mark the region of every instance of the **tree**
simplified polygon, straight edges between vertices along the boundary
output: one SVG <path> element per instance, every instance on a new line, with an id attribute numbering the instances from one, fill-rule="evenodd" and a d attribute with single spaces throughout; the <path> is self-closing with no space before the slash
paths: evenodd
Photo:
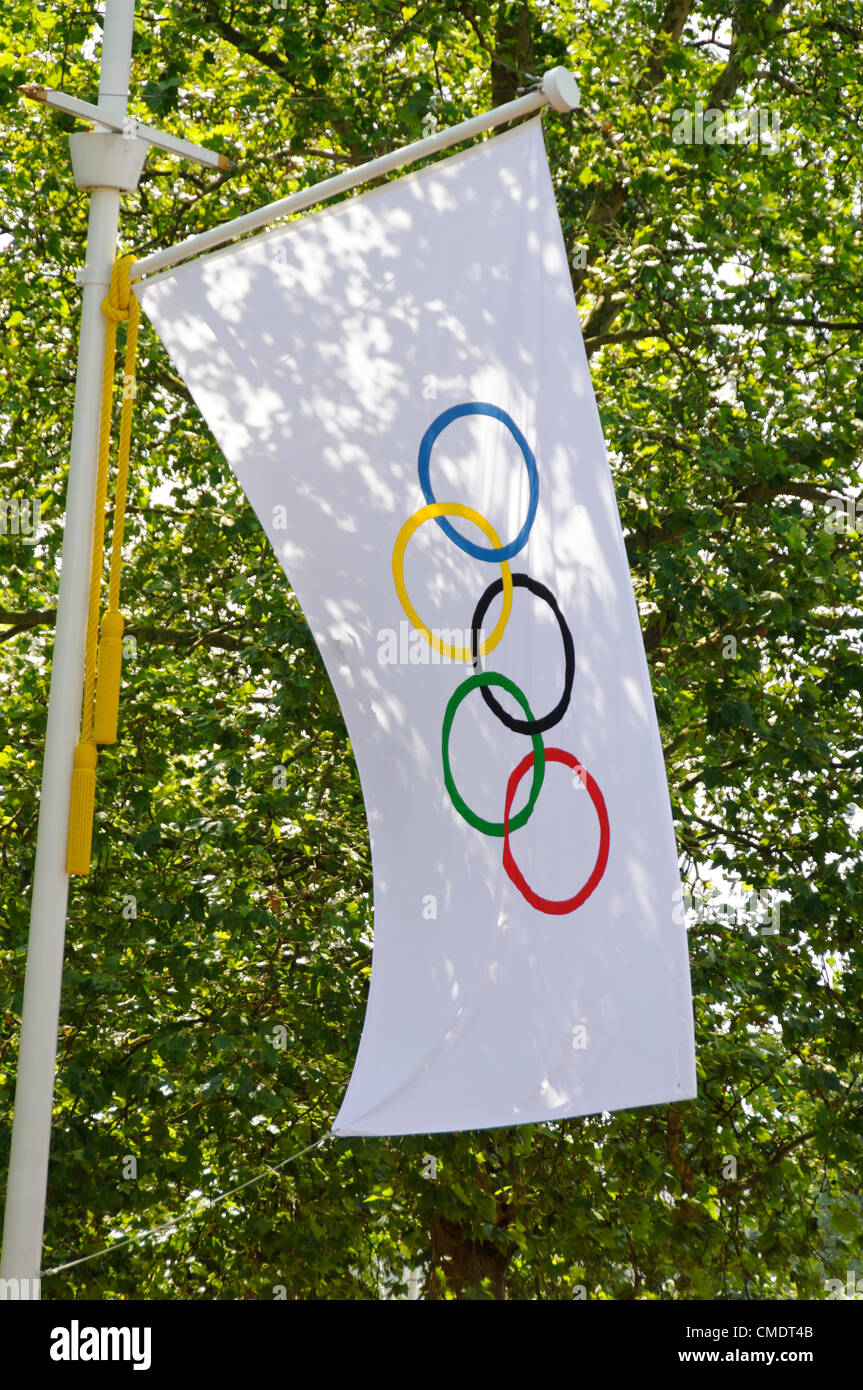
<path id="1" fill-rule="evenodd" d="M 212 1208 L 199 1206 L 326 1134 L 358 1045 L 370 965 L 371 875 L 363 805 L 347 735 L 311 636 L 257 522 L 150 330 L 142 334 L 123 601 L 128 620 L 120 744 L 101 755 L 93 873 L 71 891 L 47 1231 L 48 1267 L 193 1209 L 179 1229 L 45 1279 L 45 1297 L 378 1298 L 420 1268 L 428 1297 L 597 1298 L 825 1297 L 825 1280 L 859 1267 L 861 1154 L 860 1021 L 860 546 L 856 526 L 861 430 L 861 20 L 852 5 L 748 0 L 533 4 L 228 4 L 223 0 L 143 1 L 138 7 L 131 113 L 230 154 L 234 168 L 214 175 L 154 153 L 124 213 L 124 243 L 141 255 L 420 135 L 430 112 L 443 126 L 510 95 L 557 62 L 579 74 L 585 106 L 571 117 L 545 116 L 546 138 L 642 616 L 686 881 L 780 895 L 779 933 L 707 908 L 690 930 L 700 1087 L 698 1101 L 513 1130 L 387 1140 L 335 1140 Z M 7 1156 L 74 370 L 77 289 L 87 203 L 73 188 L 63 138 L 74 122 L 17 101 L 17 85 L 32 80 L 94 98 L 99 14 L 91 3 L 38 10 L 13 0 L 0 19 L 6 173 L 2 217 L 3 495 L 42 505 L 37 535 L 4 526 L 0 629 L 4 644 L 2 1043 L 3 1167 Z M 775 142 L 731 143 L 726 114 L 765 109 Z"/>

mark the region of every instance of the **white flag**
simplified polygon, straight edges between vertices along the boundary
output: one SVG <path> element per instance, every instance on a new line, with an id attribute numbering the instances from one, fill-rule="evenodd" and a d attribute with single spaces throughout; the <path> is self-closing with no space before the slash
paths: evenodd
<path id="1" fill-rule="evenodd" d="M 692 1009 L 678 865 L 660 741 L 635 601 L 538 120 L 385 187 L 145 282 L 140 299 L 242 485 L 295 589 L 334 684 L 357 760 L 371 835 L 374 894 L 373 972 L 363 1034 L 352 1078 L 333 1130 L 339 1134 L 382 1135 L 505 1126 L 689 1098 L 695 1094 Z"/>

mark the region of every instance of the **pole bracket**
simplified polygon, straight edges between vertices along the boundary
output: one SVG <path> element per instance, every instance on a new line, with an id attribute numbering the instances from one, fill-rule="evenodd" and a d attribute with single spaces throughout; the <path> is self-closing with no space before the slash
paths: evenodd
<path id="1" fill-rule="evenodd" d="M 124 134 L 86 132 L 73 134 L 68 138 L 75 182 L 80 190 L 104 188 L 130 193 L 136 189 L 150 146 L 143 140 L 127 138 Z"/>

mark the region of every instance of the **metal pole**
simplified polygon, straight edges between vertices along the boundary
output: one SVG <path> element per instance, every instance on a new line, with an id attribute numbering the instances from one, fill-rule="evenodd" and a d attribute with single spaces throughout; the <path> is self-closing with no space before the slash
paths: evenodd
<path id="1" fill-rule="evenodd" d="M 119 225 L 120 189 L 101 186 L 91 191 L 62 560 L 48 711 L 14 1115 L 0 1268 L 6 1297 L 38 1298 L 48 1170 L 68 886 L 65 866 L 72 764 L 80 724 L 92 539 L 105 324 L 100 304 L 109 287 Z M 119 117 L 126 114 L 134 23 L 134 0 L 106 0 L 98 103 Z M 8 1280 L 18 1281 L 10 1291 Z"/>
<path id="2" fill-rule="evenodd" d="M 561 112 L 574 109 L 580 102 L 578 82 L 565 68 L 559 67 L 547 71 L 536 91 L 377 158 L 357 168 L 346 171 L 233 220 L 187 239 L 173 247 L 154 253 L 136 262 L 131 271 L 133 279 L 138 280 L 220 245 L 239 235 L 259 229 L 276 220 L 301 210 L 500 125 L 522 117 L 549 105 Z"/>

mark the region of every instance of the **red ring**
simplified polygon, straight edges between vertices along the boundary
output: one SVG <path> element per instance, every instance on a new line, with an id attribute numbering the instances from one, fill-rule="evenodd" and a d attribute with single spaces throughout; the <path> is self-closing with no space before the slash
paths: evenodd
<path id="1" fill-rule="evenodd" d="M 589 794 L 598 816 L 600 827 L 600 843 L 597 857 L 592 873 L 584 885 L 574 897 L 566 900 L 551 900 L 542 898 L 530 888 L 516 864 L 510 848 L 509 835 L 510 812 L 519 783 L 534 764 L 534 752 L 528 753 L 510 776 L 507 786 L 504 814 L 504 835 L 503 864 L 508 875 L 531 906 L 548 914 L 565 914 L 573 911 L 584 903 L 600 882 L 607 865 L 610 842 L 610 827 L 605 801 L 595 780 L 574 755 L 560 749 L 546 747 L 545 762 L 560 762 L 576 771 Z"/>

